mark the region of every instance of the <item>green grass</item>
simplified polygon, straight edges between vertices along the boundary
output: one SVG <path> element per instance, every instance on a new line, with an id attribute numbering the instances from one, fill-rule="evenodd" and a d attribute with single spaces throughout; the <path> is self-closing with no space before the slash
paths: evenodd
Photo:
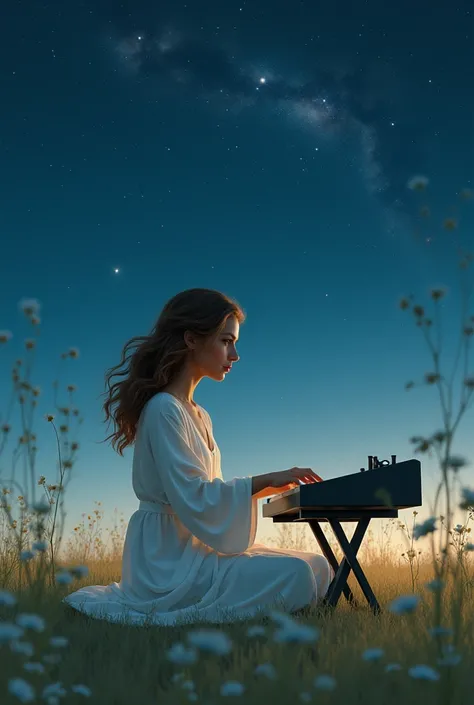
<path id="1" fill-rule="evenodd" d="M 359 609 L 350 608 L 342 597 L 336 610 L 329 613 L 312 609 L 307 615 L 294 616 L 295 622 L 320 627 L 320 638 L 312 644 L 274 643 L 273 635 L 278 626 L 269 617 L 220 626 L 233 641 L 232 651 L 225 656 L 202 653 L 195 664 L 184 667 L 170 663 L 166 651 L 176 642 L 185 641 L 188 631 L 204 628 L 202 624 L 177 627 L 135 627 L 91 619 L 60 603 L 63 595 L 87 584 L 105 585 L 120 579 L 120 561 L 104 559 L 89 563 L 89 576 L 67 588 L 47 588 L 39 608 L 37 600 L 23 590 L 18 606 L 1 608 L 3 620 L 11 620 L 18 612 L 37 613 L 46 618 L 47 628 L 43 633 L 30 632 L 25 638 L 35 646 L 35 655 L 29 658 L 13 652 L 5 644 L 1 648 L 1 682 L 2 704 L 19 703 L 13 695 L 4 698 L 10 678 L 25 678 L 39 693 L 46 683 L 60 681 L 67 692 L 65 702 L 81 702 L 85 696 L 70 693 L 69 686 L 80 683 L 88 686 L 93 693 L 87 702 L 109 705 L 132 703 L 174 705 L 190 702 L 190 691 L 182 687 L 183 681 L 192 681 L 195 701 L 209 704 L 240 700 L 249 705 L 261 704 L 264 697 L 273 703 L 318 702 L 339 704 L 358 703 L 365 705 L 425 703 L 445 703 L 465 705 L 472 701 L 472 670 L 474 663 L 474 593 L 472 580 L 464 580 L 464 605 L 457 645 L 463 661 L 454 667 L 438 667 L 434 640 L 429 634 L 432 593 L 423 586 L 432 577 L 428 562 L 420 565 L 416 588 L 423 601 L 412 615 L 395 615 L 386 609 L 375 617 L 362 602 Z M 374 559 L 366 566 L 366 573 L 382 606 L 386 607 L 395 596 L 411 593 L 412 580 L 409 565 Z M 52 651 L 62 655 L 60 664 L 47 666 L 49 674 L 27 673 L 22 667 L 23 661 L 40 661 L 43 655 Z M 442 676 L 438 682 L 416 680 L 408 674 L 408 669 L 419 664 L 430 665 Z M 313 687 L 315 676 L 326 673 L 336 679 L 336 688 L 329 693 Z M 242 696 L 220 696 L 220 686 L 227 681 L 238 681 L 246 688 Z M 364 649 L 380 647 L 386 652 L 380 662 L 365 662 L 362 657 Z M 270 662 L 276 670 L 276 680 L 254 673 L 255 666 Z M 64 636 L 70 641 L 65 649 L 54 649 L 47 645 L 50 636 Z M 256 624 L 265 627 L 265 636 L 247 637 L 248 626 Z M 449 586 L 445 591 L 444 604 L 448 612 L 453 598 Z M 399 663 L 402 670 L 386 673 L 384 667 L 389 663 Z M 181 682 L 173 682 L 173 675 L 183 673 Z M 350 581 L 356 595 L 361 597 L 358 586 Z M 11 581 L 3 587 L 13 588 Z"/>

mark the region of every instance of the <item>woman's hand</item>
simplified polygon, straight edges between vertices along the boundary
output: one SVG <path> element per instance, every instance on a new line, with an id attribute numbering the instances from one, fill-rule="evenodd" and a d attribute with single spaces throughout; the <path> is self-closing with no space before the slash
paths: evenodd
<path id="1" fill-rule="evenodd" d="M 256 499 L 263 499 L 295 488 L 299 486 L 301 481 L 307 484 L 323 481 L 321 477 L 309 468 L 298 468 L 296 467 L 289 470 L 275 472 L 265 475 L 265 487 L 252 496 Z"/>
<path id="2" fill-rule="evenodd" d="M 272 488 L 277 488 L 279 492 L 299 486 L 301 482 L 308 484 L 323 481 L 321 477 L 310 468 L 303 468 L 295 467 L 288 470 L 280 471 L 268 474 L 267 487 Z"/>

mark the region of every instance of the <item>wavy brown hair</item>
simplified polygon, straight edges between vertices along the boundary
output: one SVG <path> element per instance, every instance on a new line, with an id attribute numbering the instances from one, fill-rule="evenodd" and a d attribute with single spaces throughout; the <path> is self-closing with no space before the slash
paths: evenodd
<path id="1" fill-rule="evenodd" d="M 184 365 L 188 352 L 183 333 L 188 330 L 197 336 L 207 338 L 218 334 L 224 327 L 229 316 L 234 315 L 241 324 L 247 316 L 237 302 L 219 291 L 200 288 L 194 288 L 178 293 L 167 302 L 149 335 L 132 338 L 124 346 L 120 363 L 106 372 L 106 391 L 101 395 L 107 397 L 103 407 L 105 415 L 105 423 L 113 421 L 116 430 L 102 442 L 112 439 L 112 446 L 122 457 L 124 448 L 134 443 L 139 419 L 145 404 L 174 379 Z M 110 384 L 113 377 L 125 378 Z"/>

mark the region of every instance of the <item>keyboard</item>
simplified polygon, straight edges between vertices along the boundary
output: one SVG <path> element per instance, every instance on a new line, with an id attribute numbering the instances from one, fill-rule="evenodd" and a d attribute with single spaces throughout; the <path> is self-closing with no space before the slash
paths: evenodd
<path id="1" fill-rule="evenodd" d="M 372 467 L 370 460 L 374 456 L 369 456 L 369 469 L 310 484 L 302 485 L 269 498 L 263 506 L 263 516 L 276 519 L 296 515 L 301 519 L 305 513 L 324 516 L 325 511 L 330 510 L 332 515 L 340 511 L 341 517 L 354 515 L 371 511 L 372 516 L 398 516 L 398 510 L 422 506 L 421 462 L 415 459 Z"/>

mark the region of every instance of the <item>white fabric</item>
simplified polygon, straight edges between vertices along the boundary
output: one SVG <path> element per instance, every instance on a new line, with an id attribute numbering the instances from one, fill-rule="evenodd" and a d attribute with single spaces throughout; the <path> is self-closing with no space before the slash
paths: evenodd
<path id="1" fill-rule="evenodd" d="M 275 549 L 254 543 L 257 526 L 257 500 L 251 496 L 251 477 L 235 478 L 227 482 L 222 479 L 220 451 L 213 437 L 211 418 L 201 407 L 213 446 L 213 453 L 209 449 L 186 406 L 171 394 L 163 392 L 154 396 L 145 406 L 139 421 L 133 459 L 133 488 L 140 502 L 139 508 L 130 518 L 123 551 L 121 581 L 107 586 L 86 586 L 67 596 L 64 601 L 75 609 L 97 618 L 131 623 L 172 625 L 182 621 L 222 622 L 251 617 L 276 607 L 292 611 L 313 603 L 326 594 L 333 572 L 322 555 L 286 549 Z"/>

